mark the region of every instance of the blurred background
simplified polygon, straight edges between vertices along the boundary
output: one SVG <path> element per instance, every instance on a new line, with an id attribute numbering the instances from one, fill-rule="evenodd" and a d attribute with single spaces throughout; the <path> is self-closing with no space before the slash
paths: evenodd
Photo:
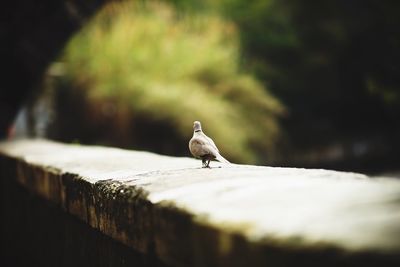
<path id="1" fill-rule="evenodd" d="M 8 138 L 27 136 L 44 137 L 65 142 L 102 145 L 149 151 L 176 156 L 190 156 L 187 144 L 192 135 L 192 122 L 200 119 L 206 134 L 212 137 L 225 157 L 234 163 L 333 169 L 384 175 L 400 176 L 399 156 L 400 142 L 400 1 L 354 0 L 299 1 L 293 0 L 212 0 L 202 1 L 188 0 L 140 1 L 126 0 L 107 3 L 96 10 L 95 14 L 62 43 L 62 50 L 52 57 L 18 115 L 13 125 L 8 131 Z"/>

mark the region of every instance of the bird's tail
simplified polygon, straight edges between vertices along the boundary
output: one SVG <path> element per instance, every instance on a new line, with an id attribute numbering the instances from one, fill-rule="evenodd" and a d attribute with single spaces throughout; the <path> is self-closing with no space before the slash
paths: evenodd
<path id="1" fill-rule="evenodd" d="M 230 164 L 230 162 L 223 157 L 219 154 L 218 154 L 216 158 L 216 160 L 222 163 L 226 163 Z"/>

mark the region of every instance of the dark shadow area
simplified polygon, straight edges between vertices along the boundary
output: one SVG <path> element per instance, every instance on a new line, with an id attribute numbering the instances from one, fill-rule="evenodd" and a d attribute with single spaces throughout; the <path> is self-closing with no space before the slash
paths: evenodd
<path id="1" fill-rule="evenodd" d="M 118 242 L 96 230 L 74 217 L 64 212 L 61 207 L 53 205 L 28 191 L 16 183 L 13 177 L 6 177 L 8 169 L 15 163 L 10 160 L 5 169 L 2 164 L 1 177 L 1 202 L 2 208 L 1 212 L 2 222 L 1 228 L 2 258 L 1 263 L 10 266 L 95 266 L 111 266 L 116 267 L 129 266 L 148 267 L 152 266 L 159 267 L 167 267 L 151 254 L 144 255 Z M 2 159 L 3 163 L 7 161 Z"/>
<path id="2" fill-rule="evenodd" d="M 10 126 L 22 104 L 35 94 L 34 90 L 40 85 L 45 71 L 49 63 L 56 59 L 67 41 L 106 0 L 73 1 L 55 0 L 44 0 L 38 3 L 27 0 L 17 0 L 3 3 L 1 11 L 0 32 L 1 47 L 0 52 L 2 75 L 2 83 L 0 93 L 0 139 L 6 137 Z"/>

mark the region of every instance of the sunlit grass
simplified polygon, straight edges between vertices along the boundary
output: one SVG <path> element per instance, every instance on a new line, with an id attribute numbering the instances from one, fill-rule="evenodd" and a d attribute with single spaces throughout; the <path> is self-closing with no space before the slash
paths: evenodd
<path id="1" fill-rule="evenodd" d="M 192 134 L 192 121 L 197 120 L 203 121 L 203 127 L 207 134 L 213 137 L 223 154 L 231 160 L 250 163 L 258 162 L 273 150 L 279 133 L 279 128 L 276 117 L 283 109 L 282 105 L 250 74 L 242 72 L 239 65 L 240 59 L 239 40 L 234 25 L 212 15 L 200 14 L 192 15 L 177 14 L 171 6 L 157 2 L 137 3 L 129 1 L 109 4 L 77 35 L 69 43 L 62 58 L 66 67 L 65 79 L 69 82 L 72 88 L 85 88 L 87 97 L 94 103 L 107 99 L 113 99 L 122 107 L 131 113 L 132 120 L 139 116 L 164 120 L 177 130 L 183 139 L 189 139 Z"/>

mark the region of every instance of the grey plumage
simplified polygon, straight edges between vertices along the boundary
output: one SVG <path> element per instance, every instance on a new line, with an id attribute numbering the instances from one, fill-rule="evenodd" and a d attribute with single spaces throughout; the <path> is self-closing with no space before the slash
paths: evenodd
<path id="1" fill-rule="evenodd" d="M 201 127 L 201 123 L 199 121 L 195 121 L 193 127 L 194 131 L 193 136 L 189 142 L 189 149 L 192 155 L 196 158 L 202 159 L 203 167 L 209 167 L 210 161 L 212 160 L 216 160 L 223 163 L 230 163 L 225 158 L 221 156 L 218 149 L 213 140 L 204 134 Z"/>

